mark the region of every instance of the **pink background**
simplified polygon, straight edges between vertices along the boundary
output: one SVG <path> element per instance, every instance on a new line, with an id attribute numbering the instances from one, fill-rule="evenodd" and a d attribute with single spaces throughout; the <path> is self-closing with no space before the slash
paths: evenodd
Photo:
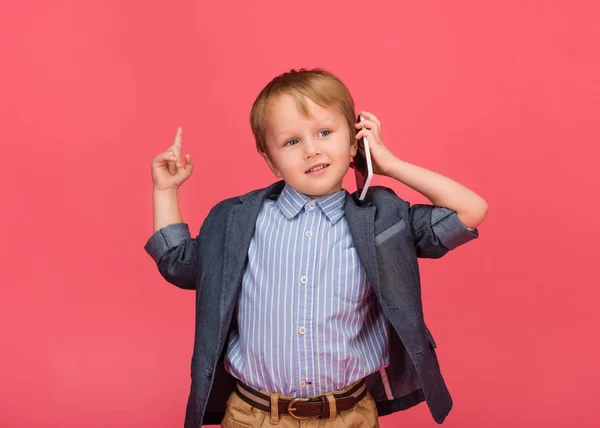
<path id="1" fill-rule="evenodd" d="M 195 235 L 209 209 L 219 200 L 270 184 L 275 179 L 255 150 L 248 120 L 251 103 L 269 79 L 291 68 L 324 67 L 339 75 L 351 89 L 358 108 L 374 112 L 383 122 L 383 140 L 400 158 L 451 177 L 482 195 L 489 204 L 489 216 L 480 228 L 481 237 L 439 260 L 421 260 L 425 317 L 437 341 L 442 370 L 456 404 L 444 425 L 450 427 L 597 427 L 600 390 L 598 328 L 600 324 L 598 266 L 600 59 L 596 1 L 391 1 L 387 2 L 181 1 L 3 1 L 0 10 L 0 128 L 2 132 L 0 286 L 0 427 L 181 427 L 183 422 L 193 341 L 194 293 L 173 288 L 162 279 L 143 247 L 152 232 L 150 160 L 172 143 L 178 125 L 184 128 L 183 150 L 196 158 L 197 170 L 179 192 L 183 215 Z M 383 428 L 437 426 L 423 405 L 380 419 Z M 411 204 L 428 201 L 401 183 L 378 176 L 373 184 L 390 186 Z M 354 191 L 352 175 L 348 173 L 345 188 Z"/>

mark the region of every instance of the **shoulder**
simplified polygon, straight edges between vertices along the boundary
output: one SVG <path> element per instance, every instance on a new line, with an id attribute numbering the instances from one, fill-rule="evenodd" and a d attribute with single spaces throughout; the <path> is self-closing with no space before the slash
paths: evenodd
<path id="1" fill-rule="evenodd" d="M 358 192 L 352 193 L 346 202 L 350 204 L 346 209 L 346 214 L 352 216 L 364 209 L 373 210 L 375 217 L 375 223 L 386 224 L 408 218 L 409 204 L 401 198 L 390 188 L 383 186 L 373 186 L 368 189 L 365 199 L 362 201 L 358 201 Z M 353 208 L 355 205 L 357 208 Z"/>
<path id="2" fill-rule="evenodd" d="M 372 203 L 376 207 L 380 207 L 392 205 L 405 206 L 409 203 L 400 197 L 390 188 L 383 186 L 373 186 L 368 189 L 366 200 Z"/>
<path id="3" fill-rule="evenodd" d="M 371 192 L 372 197 L 375 198 L 385 198 L 400 199 L 395 192 L 391 188 L 383 186 L 373 186 L 369 188 L 367 193 Z"/>
<path id="4" fill-rule="evenodd" d="M 207 221 L 213 217 L 226 218 L 228 214 L 234 206 L 238 205 L 247 201 L 254 201 L 258 198 L 263 200 L 278 183 L 276 183 L 263 188 L 255 189 L 243 194 L 227 198 L 217 203 L 210 211 L 206 220 Z"/>

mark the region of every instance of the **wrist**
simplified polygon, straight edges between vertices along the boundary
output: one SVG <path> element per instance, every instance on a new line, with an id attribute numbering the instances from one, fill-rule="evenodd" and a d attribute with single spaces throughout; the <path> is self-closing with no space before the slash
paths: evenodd
<path id="1" fill-rule="evenodd" d="M 401 160 L 396 157 L 392 158 L 394 159 L 390 159 L 389 163 L 383 168 L 383 172 L 385 176 L 395 179 L 398 179 L 399 173 L 403 167 L 404 161 Z"/>
<path id="2" fill-rule="evenodd" d="M 168 195 L 177 194 L 178 192 L 178 188 L 161 188 L 153 187 L 153 193 L 157 195 Z"/>

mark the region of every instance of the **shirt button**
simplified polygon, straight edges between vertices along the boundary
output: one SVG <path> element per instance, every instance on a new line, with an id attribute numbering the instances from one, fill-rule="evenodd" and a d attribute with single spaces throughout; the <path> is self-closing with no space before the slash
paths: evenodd
<path id="1" fill-rule="evenodd" d="M 300 327 L 298 331 L 300 333 L 298 334 L 304 335 L 306 332 L 306 328 L 304 327 Z"/>
<path id="2" fill-rule="evenodd" d="M 300 279 L 300 281 L 302 284 L 306 284 L 308 282 L 308 278 L 306 276 L 302 276 Z"/>
<path id="3" fill-rule="evenodd" d="M 205 373 L 206 377 L 209 378 L 212 376 L 212 369 L 210 368 L 206 370 Z"/>
<path id="4" fill-rule="evenodd" d="M 306 385 L 306 381 L 302 380 L 299 382 L 299 386 L 301 387 L 305 387 Z"/>
<path id="5" fill-rule="evenodd" d="M 306 204 L 306 208 L 307 210 L 311 210 L 315 208 L 315 203 L 312 201 Z"/>
<path id="6" fill-rule="evenodd" d="M 306 231 L 305 234 L 307 237 L 312 237 L 313 235 L 312 231 Z"/>

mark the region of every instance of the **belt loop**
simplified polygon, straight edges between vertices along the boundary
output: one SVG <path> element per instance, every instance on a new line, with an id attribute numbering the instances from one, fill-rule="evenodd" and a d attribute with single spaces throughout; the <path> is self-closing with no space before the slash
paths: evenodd
<path id="1" fill-rule="evenodd" d="M 279 414 L 278 403 L 279 395 L 277 394 L 272 394 L 270 397 L 271 420 L 271 424 L 276 425 L 278 424 L 279 420 Z"/>
<path id="2" fill-rule="evenodd" d="M 328 401 L 329 405 L 329 419 L 327 420 L 331 421 L 335 420 L 337 415 L 336 401 L 335 397 L 331 394 L 326 394 L 326 397 Z"/>

